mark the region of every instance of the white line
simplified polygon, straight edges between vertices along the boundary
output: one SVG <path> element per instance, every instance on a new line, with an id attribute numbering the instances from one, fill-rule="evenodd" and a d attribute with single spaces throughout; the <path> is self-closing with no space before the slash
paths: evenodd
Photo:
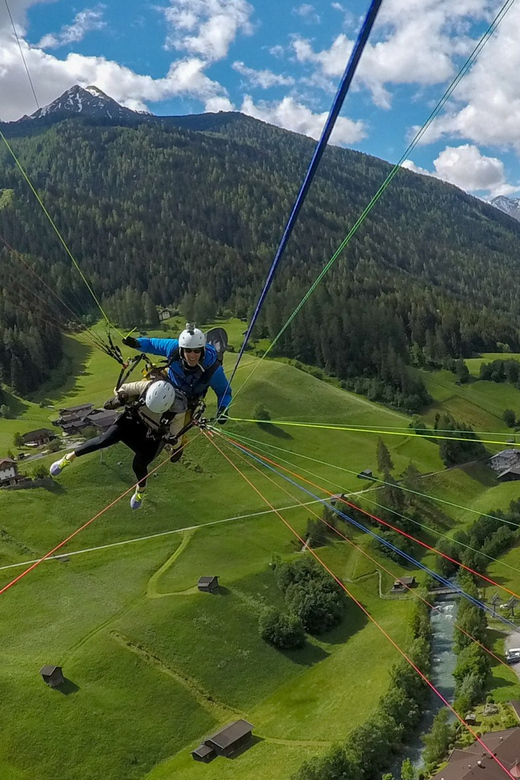
<path id="1" fill-rule="evenodd" d="M 104 545 L 70 552 L 48 558 L 44 560 L 50 561 L 59 560 L 65 557 L 121 546 L 138 542 L 156 538 L 214 525 L 273 513 L 274 510 L 264 510 L 254 513 L 226 518 L 202 524 L 167 531 Z M 0 567 L 0 571 L 28 565 L 39 562 L 42 559 L 36 559 L 3 566 Z M 312 500 L 304 503 L 300 503 L 282 507 L 275 511 L 285 511 L 294 508 L 298 508 L 320 502 L 316 500 Z"/>

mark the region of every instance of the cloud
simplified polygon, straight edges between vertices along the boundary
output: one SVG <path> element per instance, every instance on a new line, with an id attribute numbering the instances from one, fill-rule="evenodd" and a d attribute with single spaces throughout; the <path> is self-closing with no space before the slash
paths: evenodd
<path id="1" fill-rule="evenodd" d="M 292 85 L 296 82 L 293 77 L 276 74 L 269 70 L 257 70 L 247 67 L 242 61 L 236 61 L 232 64 L 233 69 L 245 77 L 251 86 L 266 89 L 276 86 Z"/>
<path id="2" fill-rule="evenodd" d="M 229 49 L 240 31 L 248 36 L 252 31 L 250 20 L 253 10 L 252 6 L 245 0 L 170 0 L 170 6 L 162 10 L 171 29 L 166 42 L 166 47 L 189 51 L 190 54 L 199 55 L 212 62 L 222 59 L 227 56 Z"/>
<path id="3" fill-rule="evenodd" d="M 103 18 L 104 5 L 100 5 L 93 9 L 86 9 L 75 15 L 74 22 L 70 25 L 64 26 L 59 33 L 55 34 L 51 33 L 44 36 L 36 46 L 40 48 L 56 48 L 67 45 L 71 43 L 81 41 L 87 32 L 103 29 L 107 25 Z"/>
<path id="4" fill-rule="evenodd" d="M 483 155 L 475 145 L 465 144 L 457 147 L 448 146 L 438 155 L 433 164 L 436 171 L 430 172 L 416 166 L 410 159 L 404 162 L 402 166 L 415 172 L 434 176 L 455 185 L 468 192 L 486 192 L 491 198 L 500 195 L 508 195 L 518 191 L 519 187 L 507 183 L 503 163 L 500 159 Z"/>
<path id="5" fill-rule="evenodd" d="M 313 5 L 306 3 L 304 3 L 299 6 L 293 8 L 292 12 L 297 15 L 301 17 L 309 24 L 319 24 L 321 20 L 319 15 Z"/>
<path id="6" fill-rule="evenodd" d="M 470 51 L 474 43 L 470 33 L 470 25 L 486 18 L 488 0 L 459 0 L 455 3 L 450 0 L 389 0 L 382 7 L 377 26 L 371 40 L 367 45 L 356 76 L 357 86 L 361 85 L 370 90 L 373 100 L 379 107 L 389 108 L 391 104 L 390 85 L 415 84 L 427 86 L 444 82 L 455 74 L 456 58 Z M 342 33 L 336 37 L 329 48 L 315 51 L 310 41 L 298 36 L 293 36 L 293 49 L 298 62 L 316 67 L 325 77 L 338 77 L 342 75 L 355 41 Z"/>
<path id="7" fill-rule="evenodd" d="M 437 119 L 422 143 L 429 143 L 443 137 L 453 137 L 470 140 L 474 143 L 502 148 L 511 148 L 520 154 L 520 81 L 517 75 L 520 71 L 520 48 L 518 44 L 518 31 L 520 27 L 520 6 L 513 6 L 496 32 L 481 52 L 477 61 L 470 72 L 460 83 L 445 114 Z"/>
<path id="8" fill-rule="evenodd" d="M 204 102 L 217 97 L 225 98 L 228 92 L 217 82 L 212 80 L 205 74 L 206 62 L 200 58 L 190 57 L 172 63 L 165 77 L 155 79 L 150 76 L 139 74 L 126 67 L 102 57 L 88 57 L 71 52 L 63 61 L 40 49 L 31 47 L 23 39 L 21 43 L 40 105 L 50 103 L 64 91 L 77 83 L 83 86 L 94 84 L 119 102 L 133 109 L 146 110 L 148 102 L 155 102 L 178 96 L 186 96 L 198 99 Z M 3 40 L 0 34 L 0 93 L 3 97 L 0 113 L 0 120 L 7 121 L 17 119 L 24 114 L 31 113 L 36 110 L 18 48 L 14 40 Z"/>
<path id="9" fill-rule="evenodd" d="M 278 102 L 272 102 L 260 101 L 255 104 L 251 96 L 246 95 L 240 109 L 243 113 L 264 121 L 313 138 L 318 139 L 329 113 L 314 113 L 306 106 L 297 102 L 293 97 L 286 97 Z M 354 121 L 344 117 L 339 117 L 331 137 L 331 143 L 341 145 L 350 145 L 358 142 L 366 136 L 366 128 L 364 123 L 360 121 Z"/>

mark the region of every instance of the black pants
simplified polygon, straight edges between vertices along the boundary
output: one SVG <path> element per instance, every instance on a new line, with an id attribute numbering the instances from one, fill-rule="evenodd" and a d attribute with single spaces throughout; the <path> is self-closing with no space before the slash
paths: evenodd
<path id="1" fill-rule="evenodd" d="M 147 435 L 148 430 L 145 424 L 133 418 L 123 414 L 108 430 L 99 436 L 89 440 L 74 450 L 77 457 L 104 449 L 121 442 L 130 448 L 135 454 L 132 465 L 137 480 L 140 488 L 145 488 L 149 465 L 162 449 L 164 444 L 163 440 Z"/>

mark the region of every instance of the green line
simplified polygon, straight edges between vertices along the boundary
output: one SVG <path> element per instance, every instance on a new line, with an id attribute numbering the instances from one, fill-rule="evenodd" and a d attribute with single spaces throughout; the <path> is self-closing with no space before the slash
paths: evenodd
<path id="1" fill-rule="evenodd" d="M 406 516 L 367 497 L 364 490 L 362 498 L 371 504 L 387 511 L 400 518 L 411 522 L 425 530 L 436 534 L 440 537 L 446 539 L 487 558 L 520 574 L 520 569 L 474 548 L 467 544 L 420 522 Z M 336 487 L 343 488 L 340 484 L 321 475 L 317 475 L 307 469 L 301 468 L 302 471 L 316 478 L 326 482 Z M 435 498 L 403 487 L 399 485 L 394 485 L 381 481 L 383 486 L 397 487 L 408 492 L 415 493 L 421 497 L 435 501 Z M 233 437 L 247 441 L 252 441 L 256 443 L 260 450 L 274 446 L 266 444 L 237 435 L 233 433 Z M 479 515 L 489 517 L 514 526 L 516 528 L 520 527 L 520 524 L 480 512 Z M 278 456 L 279 460 L 289 465 L 295 466 L 295 464 L 289 460 Z M 346 496 L 356 495 L 356 491 L 352 491 Z M 220 434 L 230 436 L 222 431 L 218 431 Z M 302 457 L 298 453 L 291 453 Z M 277 450 L 283 448 L 273 447 Z M 334 467 L 333 464 L 325 464 Z M 349 472 L 355 475 L 356 472 Z M 309 460 L 315 460 L 310 457 Z"/>
<path id="2" fill-rule="evenodd" d="M 399 484 L 393 484 L 377 478 L 372 479 L 380 484 L 376 487 L 368 489 L 379 489 L 379 487 L 385 485 L 398 488 L 399 489 L 458 509 L 494 519 L 517 527 L 516 523 L 497 516 L 454 503 L 444 499 L 407 488 Z M 297 456 L 316 463 L 345 472 L 351 475 L 358 476 L 358 472 L 348 469 L 344 467 L 322 461 L 299 453 L 293 452 L 277 446 L 268 444 L 264 446 Z M 242 440 L 252 442 L 258 444 L 264 444 L 256 440 L 233 432 L 233 434 L 226 434 Z"/>
<path id="3" fill-rule="evenodd" d="M 460 442 L 478 442 L 486 444 L 503 445 L 508 442 L 494 440 L 475 438 L 470 438 L 463 436 L 449 436 L 430 434 L 429 432 L 419 433 L 412 428 L 407 432 L 345 426 L 330 424 L 309 423 L 288 421 L 270 420 L 261 420 L 249 418 L 238 418 L 230 417 L 229 419 L 236 422 L 241 422 L 310 428 L 314 428 L 324 430 L 333 430 L 337 431 L 369 433 L 388 436 L 405 436 L 416 437 L 427 440 L 431 439 L 448 440 Z M 520 446 L 515 443 L 509 443 L 510 448 Z M 470 434 L 475 432 L 467 431 Z"/>
<path id="4" fill-rule="evenodd" d="M 39 194 L 12 148 L 0 128 L 0 135 L 22 175 L 42 209 L 44 213 L 54 230 L 59 240 L 88 289 L 109 327 L 114 328 L 121 336 L 123 335 L 110 321 L 82 270 L 52 217 L 48 211 Z"/>
<path id="5" fill-rule="evenodd" d="M 400 169 L 402 163 L 418 143 L 453 93 L 459 83 L 469 70 L 488 41 L 516 0 L 507 0 L 504 4 L 463 65 L 423 125 L 412 140 L 352 227 L 346 236 L 288 319 L 244 382 L 235 394 L 235 398 L 250 378 L 264 358 L 268 355 L 329 270 L 372 210 Z"/>

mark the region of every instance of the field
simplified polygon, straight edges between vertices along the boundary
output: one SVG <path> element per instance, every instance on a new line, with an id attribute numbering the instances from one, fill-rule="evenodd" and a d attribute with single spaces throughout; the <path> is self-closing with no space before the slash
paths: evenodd
<path id="1" fill-rule="evenodd" d="M 182 463 L 163 465 L 152 479 L 144 508 L 131 514 L 126 495 L 71 541 L 63 551 L 64 558 L 46 561 L 4 594 L 0 663 L 1 707 L 0 776 L 15 780 L 91 780 L 207 780 L 264 778 L 286 780 L 302 761 L 341 739 L 374 711 L 388 684 L 390 669 L 400 656 L 351 601 L 342 625 L 297 651 L 282 653 L 263 642 L 258 635 L 258 615 L 266 605 L 284 605 L 271 568 L 273 561 L 301 556 L 300 545 L 270 505 L 301 535 L 313 510 L 312 497 L 268 472 L 263 477 L 251 462 L 243 462 L 225 437 L 212 440 L 239 465 L 248 483 L 202 435 L 194 432 Z M 410 418 L 323 382 L 286 364 L 259 360 L 248 352 L 237 375 L 235 393 L 254 366 L 258 369 L 237 395 L 225 436 L 245 436 L 274 459 L 321 487 L 306 486 L 318 496 L 341 491 L 362 492 L 377 503 L 377 488 L 356 478 L 361 469 L 376 467 L 377 434 L 278 425 L 278 420 L 353 425 L 383 430 L 391 426 L 406 429 Z M 123 446 L 77 461 L 50 490 L 1 491 L 0 586 L 24 569 L 17 564 L 38 558 L 129 489 L 132 479 L 129 454 Z M 398 475 L 412 462 L 424 475 L 423 490 L 450 503 L 442 505 L 448 531 L 519 496 L 517 482 L 497 486 L 484 466 L 444 472 L 436 443 L 409 434 L 385 437 Z M 381 599 L 404 569 L 380 556 L 372 541 L 357 531 L 352 540 L 375 559 L 370 561 L 351 545 L 338 539 L 320 550 L 320 556 L 398 643 L 407 645 L 410 599 Z M 0 455 L 12 446 L 12 433 L 48 425 L 58 408 L 89 400 L 98 405 L 110 394 L 118 368 L 105 355 L 91 350 L 81 337 L 68 337 L 67 348 L 76 372 L 64 388 L 48 390 L 32 403 L 12 401 L 20 416 L 0 422 Z M 189 753 L 204 736 L 237 717 L 245 717 L 255 725 L 255 744 L 232 761 L 218 759 L 208 766 L 193 762 Z M 62 664 L 68 682 L 61 692 L 46 688 L 37 673 L 42 664 Z M 218 574 L 222 585 L 219 595 L 200 594 L 195 587 L 199 576 Z M 260 402 L 270 411 L 273 422 L 264 426 L 245 422 Z M 518 695 L 513 676 L 500 670 L 496 678 L 502 696 Z M 498 431 L 501 400 L 490 399 L 486 411 Z M 238 344 L 243 324 L 235 320 L 229 327 L 233 343 Z M 520 574 L 504 567 L 494 573 L 505 583 Z M 228 373 L 235 356 L 230 352 L 225 359 Z M 448 377 L 438 379 L 446 390 Z"/>

